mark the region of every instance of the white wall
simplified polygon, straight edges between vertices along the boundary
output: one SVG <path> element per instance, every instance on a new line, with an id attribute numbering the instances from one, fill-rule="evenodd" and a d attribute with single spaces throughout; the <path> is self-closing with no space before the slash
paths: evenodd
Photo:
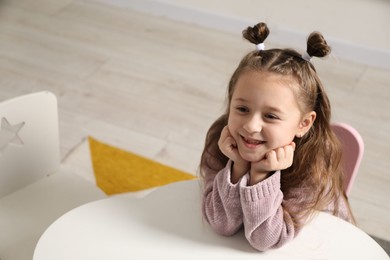
<path id="1" fill-rule="evenodd" d="M 307 35 L 314 30 L 322 32 L 333 47 L 333 56 L 385 68 L 390 69 L 390 10 L 390 0 L 294 0 L 202 0 L 97 0 L 103 2 L 130 8 L 135 10 L 163 16 L 173 19 L 240 34 L 243 28 L 261 21 L 266 21 L 271 30 L 269 41 L 274 43 L 296 48 L 304 49 Z"/>

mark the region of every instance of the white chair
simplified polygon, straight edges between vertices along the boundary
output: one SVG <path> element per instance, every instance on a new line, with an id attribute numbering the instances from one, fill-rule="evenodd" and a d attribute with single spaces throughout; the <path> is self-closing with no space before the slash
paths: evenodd
<path id="1" fill-rule="evenodd" d="M 106 197 L 104 193 L 93 184 L 72 173 L 61 170 L 60 165 L 59 142 L 57 103 L 55 95 L 49 92 L 40 92 L 19 97 L 0 103 L 0 250 L 0 260 L 31 260 L 37 241 L 48 226 L 59 217 L 71 209 L 88 202 Z"/>

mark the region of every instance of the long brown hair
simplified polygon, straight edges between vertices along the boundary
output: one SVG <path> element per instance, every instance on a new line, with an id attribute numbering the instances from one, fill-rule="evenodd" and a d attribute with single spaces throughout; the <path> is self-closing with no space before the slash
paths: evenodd
<path id="1" fill-rule="evenodd" d="M 301 138 L 295 138 L 296 148 L 292 166 L 282 171 L 281 178 L 281 189 L 286 199 L 292 199 L 297 201 L 299 207 L 295 208 L 284 207 L 285 211 L 291 213 L 295 225 L 300 226 L 307 217 L 317 210 L 324 210 L 331 202 L 335 205 L 333 214 L 337 215 L 339 210 L 338 200 L 341 196 L 348 207 L 350 216 L 353 219 L 343 185 L 343 169 L 341 164 L 342 148 L 330 125 L 331 107 L 328 97 L 313 65 L 307 57 L 326 57 L 330 52 L 330 48 L 322 35 L 314 31 L 308 38 L 307 42 L 306 58 L 296 51 L 291 49 L 280 49 L 256 50 L 249 53 L 243 58 L 231 77 L 228 88 L 227 97 L 228 104 L 225 113 L 212 124 L 206 136 L 205 146 L 201 159 L 201 176 L 207 178 L 214 176 L 205 176 L 204 169 L 207 168 L 215 174 L 226 165 L 228 158 L 219 150 L 218 142 L 222 128 L 228 124 L 230 102 L 237 82 L 242 73 L 249 70 L 270 72 L 292 77 L 298 82 L 300 87 L 296 94 L 297 100 L 302 113 L 306 113 L 312 111 L 316 111 L 316 118 L 310 130 Z M 253 27 L 249 27 L 243 31 L 243 37 L 255 45 L 262 44 L 269 34 L 269 29 L 265 23 L 259 23 Z M 305 190 L 305 200 L 299 198 L 294 191 Z"/>

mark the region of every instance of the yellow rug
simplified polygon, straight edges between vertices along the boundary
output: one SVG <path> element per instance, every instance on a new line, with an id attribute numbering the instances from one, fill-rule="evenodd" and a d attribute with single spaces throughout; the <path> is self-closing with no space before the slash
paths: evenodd
<path id="1" fill-rule="evenodd" d="M 178 181 L 195 179 L 196 176 L 181 171 L 154 161 L 135 154 L 98 141 L 91 137 L 88 138 L 90 149 L 92 164 L 97 185 L 108 195 L 110 195 L 127 192 L 132 192 L 155 187 Z"/>

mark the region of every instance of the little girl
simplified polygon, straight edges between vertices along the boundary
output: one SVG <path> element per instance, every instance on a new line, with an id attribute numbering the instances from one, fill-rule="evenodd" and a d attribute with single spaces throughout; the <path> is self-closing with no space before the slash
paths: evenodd
<path id="1" fill-rule="evenodd" d="M 308 39 L 306 52 L 302 55 L 291 49 L 264 49 L 264 41 L 270 33 L 265 23 L 260 23 L 243 31 L 244 38 L 256 45 L 256 49 L 245 56 L 231 77 L 228 88 L 228 105 L 226 111 L 209 129 L 201 159 L 201 175 L 204 180 L 203 205 L 202 206 L 204 218 L 217 233 L 228 236 L 236 233 L 243 226 L 246 238 L 253 247 L 261 251 L 282 246 L 295 237 L 304 225 L 316 211 L 326 211 L 347 221 L 354 222 L 347 198 L 343 190 L 343 175 L 341 163 L 341 147 L 330 126 L 331 110 L 329 100 L 313 65 L 310 61 L 310 57 L 324 57 L 330 53 L 330 48 L 321 34 L 316 32 L 311 34 Z"/>

